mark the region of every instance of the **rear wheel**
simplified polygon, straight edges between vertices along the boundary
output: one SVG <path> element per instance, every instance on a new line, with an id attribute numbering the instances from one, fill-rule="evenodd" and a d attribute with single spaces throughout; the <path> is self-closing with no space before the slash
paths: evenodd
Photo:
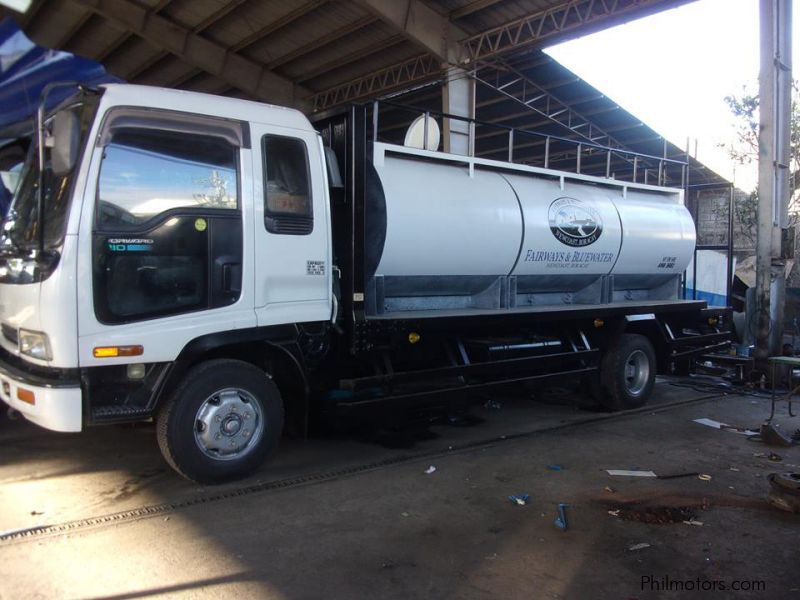
<path id="1" fill-rule="evenodd" d="M 646 337 L 636 334 L 622 334 L 618 340 L 607 349 L 602 359 L 600 376 L 602 387 L 602 400 L 605 407 L 614 410 L 636 408 L 644 405 L 651 394 L 655 381 L 656 361 L 655 352 L 652 345 Z"/>
<path id="2" fill-rule="evenodd" d="M 193 368 L 163 406 L 157 417 L 157 434 L 159 446 L 167 462 L 184 477 L 202 483 L 215 483 L 244 476 L 254 471 L 278 446 L 283 426 L 283 407 L 279 391 L 265 373 L 251 364 L 234 360 L 222 359 L 208 361 Z"/>

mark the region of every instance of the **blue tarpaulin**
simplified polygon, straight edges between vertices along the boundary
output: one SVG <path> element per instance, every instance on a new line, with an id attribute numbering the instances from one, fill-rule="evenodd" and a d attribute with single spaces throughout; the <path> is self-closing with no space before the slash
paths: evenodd
<path id="1" fill-rule="evenodd" d="M 29 134 L 32 129 L 31 118 L 36 112 L 41 91 L 49 82 L 72 81 L 87 85 L 121 81 L 108 74 L 99 63 L 64 52 L 41 47 L 30 41 L 11 18 L 0 21 L 0 138 Z M 47 109 L 54 107 L 72 92 L 68 89 L 56 89 L 48 96 Z"/>

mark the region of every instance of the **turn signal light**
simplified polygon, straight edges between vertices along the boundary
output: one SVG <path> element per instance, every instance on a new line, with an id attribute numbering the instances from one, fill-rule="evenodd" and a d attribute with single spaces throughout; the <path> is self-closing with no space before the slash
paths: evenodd
<path id="1" fill-rule="evenodd" d="M 139 356 L 143 354 L 143 346 L 139 345 L 131 345 L 127 346 L 94 347 L 93 351 L 93 356 L 96 358 L 123 357 Z"/>
<path id="2" fill-rule="evenodd" d="M 25 402 L 32 405 L 35 405 L 35 396 L 34 392 L 26 389 L 18 388 L 17 391 L 17 398 L 21 401 Z"/>

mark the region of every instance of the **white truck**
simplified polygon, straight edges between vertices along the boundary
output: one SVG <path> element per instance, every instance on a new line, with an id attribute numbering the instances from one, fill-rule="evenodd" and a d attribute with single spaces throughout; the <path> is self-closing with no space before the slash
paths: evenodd
<path id="1" fill-rule="evenodd" d="M 354 106 L 311 122 L 299 111 L 247 101 L 165 89 L 118 84 L 79 90 L 48 115 L 40 110 L 37 131 L 0 238 L 0 397 L 26 418 L 52 431 L 77 432 L 91 425 L 155 420 L 158 442 L 167 462 L 185 477 L 213 483 L 251 473 L 276 448 L 285 428 L 304 433 L 311 417 L 404 419 L 452 409 L 471 398 L 470 392 L 560 377 L 583 378 L 610 409 L 643 405 L 652 389 L 656 372 L 687 371 L 692 357 L 728 343 L 728 311 L 708 309 L 703 302 L 680 300 L 681 277 L 695 246 L 695 228 L 678 189 L 443 152 L 385 141 L 380 133 L 378 105 Z"/>

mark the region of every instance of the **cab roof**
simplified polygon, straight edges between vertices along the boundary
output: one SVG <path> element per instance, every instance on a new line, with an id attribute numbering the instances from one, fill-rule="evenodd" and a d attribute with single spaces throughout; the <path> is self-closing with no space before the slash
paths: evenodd
<path id="1" fill-rule="evenodd" d="M 307 131 L 315 131 L 303 113 L 295 109 L 257 102 L 196 92 L 130 84 L 107 84 L 102 86 L 105 90 L 104 95 L 104 102 L 114 105 L 157 108 L 244 121 L 278 125 L 285 127 Z"/>

